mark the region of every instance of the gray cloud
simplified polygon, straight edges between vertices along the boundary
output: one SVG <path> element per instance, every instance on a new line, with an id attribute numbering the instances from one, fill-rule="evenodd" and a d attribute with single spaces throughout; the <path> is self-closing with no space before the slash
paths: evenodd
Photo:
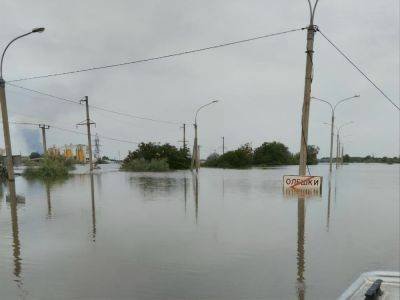
<path id="1" fill-rule="evenodd" d="M 150 117 L 191 123 L 196 108 L 210 99 L 219 98 L 222 102 L 202 112 L 199 119 L 199 134 L 204 156 L 215 149 L 220 151 L 221 135 L 225 136 L 229 149 L 249 141 L 255 146 L 267 140 L 279 140 L 287 144 L 293 152 L 298 151 L 300 139 L 299 129 L 304 80 L 305 50 L 305 31 L 202 53 L 138 65 L 61 77 L 20 82 L 21 85 L 78 100 L 87 94 L 91 103 L 117 110 Z M 0 15 L 0 46 L 4 46 L 13 37 L 35 26 L 44 25 L 47 32 L 18 41 L 8 52 L 5 65 L 6 79 L 10 79 L 149 57 L 303 26 L 307 24 L 307 1 L 221 1 L 177 1 L 45 1 L 13 1 L 5 0 Z M 386 100 L 373 89 L 318 33 L 315 45 L 315 63 L 313 95 L 333 101 L 358 93 L 363 95 L 359 102 L 349 103 L 339 108 L 337 114 L 338 124 L 353 120 L 355 125 L 347 128 L 345 134 L 351 134 L 344 143 L 346 148 L 352 155 L 399 155 L 399 115 Z M 399 1 L 338 0 L 334 2 L 321 1 L 315 22 L 376 80 L 393 99 L 399 100 Z M 9 109 L 41 122 L 56 123 L 71 129 L 84 118 L 84 107 L 62 104 L 8 86 L 7 91 Z M 181 137 L 179 126 L 160 124 L 111 115 L 93 110 L 92 117 L 97 123 L 94 132 L 123 139 L 168 142 L 177 144 Z M 321 155 L 328 155 L 329 129 L 321 124 L 329 120 L 329 108 L 319 103 L 313 103 L 311 108 L 310 131 L 310 142 L 321 146 Z M 48 133 L 49 144 L 84 143 L 85 137 L 51 129 Z M 105 154 L 116 156 L 119 151 L 126 153 L 133 145 L 101 140 Z M 19 128 L 12 126 L 14 151 L 23 150 L 23 137 Z M 11 118 L 25 120 L 29 118 L 10 112 Z M 188 133 L 191 140 L 193 133 L 191 129 Z"/>

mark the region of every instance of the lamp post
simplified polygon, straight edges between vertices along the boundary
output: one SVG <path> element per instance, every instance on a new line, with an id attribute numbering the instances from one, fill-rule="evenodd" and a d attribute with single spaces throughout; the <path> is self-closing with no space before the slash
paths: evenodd
<path id="1" fill-rule="evenodd" d="M 355 123 L 352 121 L 345 123 L 338 127 L 337 132 L 337 144 L 336 148 L 337 152 L 336 157 L 336 169 L 338 169 L 339 162 L 340 150 L 340 130 L 344 127 L 346 126 Z"/>
<path id="2" fill-rule="evenodd" d="M 29 32 L 19 36 L 10 41 L 7 45 L 3 51 L 1 58 L 0 65 L 0 106 L 2 114 L 3 130 L 7 164 L 8 180 L 14 181 L 14 175 L 12 153 L 11 142 L 9 126 L 8 119 L 8 114 L 6 101 L 5 88 L 5 82 L 3 78 L 3 64 L 5 53 L 12 43 L 19 39 L 29 35 L 33 33 L 40 33 L 44 31 L 44 28 L 35 28 Z"/>
<path id="3" fill-rule="evenodd" d="M 334 128 L 335 112 L 336 109 L 340 104 L 350 100 L 353 100 L 360 97 L 360 95 L 354 95 L 354 96 L 346 98 L 343 99 L 339 101 L 334 105 L 327 101 L 316 97 L 311 97 L 311 99 L 317 100 L 329 105 L 331 109 L 331 127 L 330 146 L 330 163 L 329 168 L 330 174 L 332 171 L 333 149 Z"/>
<path id="4" fill-rule="evenodd" d="M 196 172 L 198 173 L 199 166 L 199 162 L 200 156 L 199 158 L 198 143 L 198 137 L 197 130 L 198 126 L 197 121 L 197 117 L 200 110 L 208 106 L 218 102 L 218 100 L 214 100 L 210 102 L 204 105 L 203 105 L 196 110 L 195 116 L 194 127 L 195 131 L 194 144 L 193 149 L 191 166 L 191 170 L 193 170 L 194 164 L 196 164 Z"/>
<path id="5" fill-rule="evenodd" d="M 306 175 L 307 155 L 308 132 L 309 122 L 309 118 L 311 90 L 313 77 L 313 65 L 314 43 L 314 37 L 318 27 L 314 25 L 314 19 L 316 10 L 319 0 L 316 0 L 313 5 L 312 5 L 310 0 L 308 0 L 309 10 L 310 15 L 309 24 L 307 28 L 306 62 L 306 63 L 304 93 L 302 110 L 301 125 L 301 138 L 300 145 L 299 168 L 299 175 L 303 176 Z"/>

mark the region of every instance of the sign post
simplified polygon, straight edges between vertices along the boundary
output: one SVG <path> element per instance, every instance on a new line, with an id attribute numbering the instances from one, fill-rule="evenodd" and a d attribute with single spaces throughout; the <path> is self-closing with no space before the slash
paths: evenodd
<path id="1" fill-rule="evenodd" d="M 284 175 L 283 178 L 283 189 L 286 191 L 294 191 L 292 192 L 299 191 L 312 191 L 321 192 L 322 188 L 322 176 L 308 176 L 288 175 Z"/>

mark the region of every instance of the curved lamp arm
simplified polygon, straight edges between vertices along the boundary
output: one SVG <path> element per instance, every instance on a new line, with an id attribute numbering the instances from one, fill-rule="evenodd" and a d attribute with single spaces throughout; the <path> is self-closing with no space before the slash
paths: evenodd
<path id="1" fill-rule="evenodd" d="M 218 100 L 214 100 L 210 102 L 204 105 L 203 105 L 196 110 L 195 117 L 195 125 L 197 125 L 197 116 L 200 110 L 204 108 L 205 107 L 218 102 Z"/>
<path id="2" fill-rule="evenodd" d="M 314 21 L 314 19 L 316 8 L 318 4 L 319 0 L 316 0 L 316 1 L 313 7 L 310 0 L 308 0 L 309 9 L 310 15 L 310 25 L 313 25 Z"/>
<path id="3" fill-rule="evenodd" d="M 338 127 L 337 132 L 338 136 L 339 134 L 341 129 L 346 126 L 355 123 L 352 121 L 345 123 Z"/>
<path id="4" fill-rule="evenodd" d="M 8 48 L 9 48 L 11 44 L 17 40 L 33 33 L 40 33 L 44 31 L 46 29 L 42 27 L 39 28 L 37 28 L 31 29 L 33 30 L 29 32 L 19 36 L 10 41 L 7 45 L 3 51 L 1 58 L 0 65 L 0 78 L 3 78 L 3 63 L 5 54 Z"/>
<path id="5" fill-rule="evenodd" d="M 334 109 L 333 105 L 329 102 L 325 100 L 315 97 L 311 97 L 311 99 L 317 100 L 327 104 L 330 106 L 332 113 L 334 112 Z"/>
<path id="6" fill-rule="evenodd" d="M 336 108 L 339 104 L 340 104 L 347 101 L 352 100 L 357 100 L 355 99 L 360 97 L 360 95 L 354 95 L 354 96 L 346 98 L 341 100 L 336 103 L 333 109 L 334 112 Z"/>

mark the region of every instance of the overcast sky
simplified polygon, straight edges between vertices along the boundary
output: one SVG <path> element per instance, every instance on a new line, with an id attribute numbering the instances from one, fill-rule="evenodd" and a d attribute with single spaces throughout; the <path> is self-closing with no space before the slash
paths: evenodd
<path id="1" fill-rule="evenodd" d="M 202 111 L 199 117 L 199 142 L 202 146 L 202 158 L 214 151 L 221 152 L 221 137 L 225 136 L 226 146 L 229 150 L 249 141 L 255 147 L 266 141 L 282 141 L 293 153 L 299 150 L 301 109 L 303 100 L 306 32 L 300 31 L 285 35 L 199 53 L 157 61 L 65 76 L 18 82 L 23 86 L 75 100 L 87 95 L 91 104 L 146 117 L 191 124 L 197 107 L 216 98 L 221 102 Z M 308 18 L 307 0 L 246 0 L 205 0 L 201 1 L 179 0 L 113 1 L 3 0 L 0 12 L 0 47 L 4 48 L 11 39 L 38 26 L 45 26 L 47 31 L 18 40 L 9 50 L 5 59 L 4 78 L 8 80 L 156 56 L 306 26 Z M 312 95 L 334 102 L 359 93 L 360 100 L 347 103 L 337 109 L 337 125 L 354 120 L 354 124 L 343 129 L 345 152 L 354 155 L 396 156 L 399 152 L 399 112 L 338 54 L 320 35 L 316 34 Z M 317 12 L 315 23 L 376 81 L 395 102 L 399 104 L 399 0 L 339 0 L 331 1 L 321 0 Z M 74 130 L 76 124 L 85 118 L 83 106 L 68 104 L 7 86 L 7 97 L 10 119 L 14 121 L 43 122 Z M 178 126 L 129 118 L 92 110 L 91 117 L 97 124 L 93 131 L 105 136 L 134 141 L 168 142 L 178 146 L 183 132 Z M 313 102 L 311 107 L 309 141 L 321 148 L 320 157 L 329 154 L 329 127 L 322 123 L 330 121 L 330 108 L 322 103 Z M 13 152 L 31 153 L 33 146 L 27 140 L 27 129 L 39 144 L 39 129 L 18 125 L 11 125 Z M 48 145 L 86 143 L 86 136 L 63 132 L 52 127 L 48 132 Z M 101 139 L 102 153 L 114 157 L 125 154 L 136 145 Z M 188 130 L 188 140 L 192 143 L 193 131 L 191 125 Z"/>

